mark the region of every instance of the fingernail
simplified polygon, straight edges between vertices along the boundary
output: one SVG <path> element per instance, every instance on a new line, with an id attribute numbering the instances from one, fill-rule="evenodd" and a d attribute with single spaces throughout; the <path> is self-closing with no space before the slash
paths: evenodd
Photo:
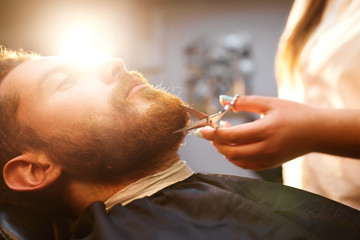
<path id="1" fill-rule="evenodd" d="M 220 127 L 222 128 L 224 126 L 225 122 L 226 121 L 221 120 L 219 123 Z"/>
<path id="2" fill-rule="evenodd" d="M 234 98 L 233 97 L 226 95 L 220 95 L 219 98 L 220 102 L 223 101 L 230 101 Z"/>
<path id="3" fill-rule="evenodd" d="M 200 130 L 195 130 L 194 133 L 194 135 L 200 138 L 203 138 L 203 134 L 200 132 L 198 131 Z"/>

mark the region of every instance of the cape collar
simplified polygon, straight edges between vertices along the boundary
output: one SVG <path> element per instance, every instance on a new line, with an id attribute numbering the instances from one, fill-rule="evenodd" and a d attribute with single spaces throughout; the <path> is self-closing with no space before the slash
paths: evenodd
<path id="1" fill-rule="evenodd" d="M 157 173 L 153 175 L 148 176 L 137 181 L 120 190 L 107 200 L 105 201 L 106 211 L 109 211 L 114 205 L 118 204 L 125 205 L 134 200 L 148 196 L 150 196 L 163 189 L 173 184 L 186 179 L 194 173 L 187 165 L 185 161 L 180 160 L 167 169 Z"/>

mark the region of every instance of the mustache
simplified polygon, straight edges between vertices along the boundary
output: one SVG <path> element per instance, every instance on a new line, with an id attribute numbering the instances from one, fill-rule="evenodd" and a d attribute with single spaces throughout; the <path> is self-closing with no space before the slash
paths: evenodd
<path id="1" fill-rule="evenodd" d="M 126 98 L 128 94 L 132 87 L 133 87 L 140 84 L 146 84 L 152 86 L 148 83 L 147 79 L 144 78 L 142 74 L 136 71 L 126 71 L 128 72 L 123 72 L 118 75 L 117 77 L 117 81 L 116 85 L 113 90 L 111 96 L 111 101 L 116 104 L 122 104 L 126 105 L 129 104 L 126 100 Z"/>

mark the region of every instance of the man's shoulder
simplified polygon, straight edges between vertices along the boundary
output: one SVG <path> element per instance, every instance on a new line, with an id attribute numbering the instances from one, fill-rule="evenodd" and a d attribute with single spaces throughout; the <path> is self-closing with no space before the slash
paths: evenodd
<path id="1" fill-rule="evenodd" d="M 116 205 L 107 214 L 103 203 L 96 202 L 89 207 L 74 227 L 75 236 L 101 236 L 101 239 L 111 239 L 115 236 L 119 239 L 215 239 L 223 238 L 228 239 L 289 239 L 293 238 L 308 239 L 316 238 L 335 239 L 346 234 L 347 239 L 356 239 L 353 237 L 360 237 L 360 232 L 353 227 L 360 223 L 360 216 L 358 212 L 322 197 L 277 184 L 254 179 L 232 176 L 208 174 L 194 174 L 188 178 L 163 189 L 150 197 L 135 200 L 125 206 Z"/>
<path id="2" fill-rule="evenodd" d="M 218 174 L 213 174 L 195 173 L 188 178 L 164 189 L 160 192 L 172 191 L 176 190 L 183 191 L 189 190 L 190 191 L 199 190 L 204 191 L 205 189 L 211 192 L 216 192 L 220 194 L 232 194 L 251 199 L 255 201 L 268 199 L 270 201 L 274 201 L 269 197 L 273 196 L 277 198 L 289 195 L 291 195 L 293 199 L 306 198 L 310 198 L 312 197 L 326 199 L 317 195 L 290 187 L 278 183 L 270 182 L 258 179 L 238 176 Z"/>

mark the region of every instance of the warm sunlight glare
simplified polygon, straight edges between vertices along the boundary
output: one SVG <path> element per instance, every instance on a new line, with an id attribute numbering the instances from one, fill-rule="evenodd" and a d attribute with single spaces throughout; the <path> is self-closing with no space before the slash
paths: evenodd
<path id="1" fill-rule="evenodd" d="M 69 60 L 80 64 L 87 65 L 94 65 L 99 64 L 105 62 L 111 58 L 110 51 L 106 48 L 106 44 L 103 39 L 96 38 L 96 34 L 91 34 L 85 29 L 77 29 L 67 33 L 62 50 L 60 54 L 63 57 Z"/>

